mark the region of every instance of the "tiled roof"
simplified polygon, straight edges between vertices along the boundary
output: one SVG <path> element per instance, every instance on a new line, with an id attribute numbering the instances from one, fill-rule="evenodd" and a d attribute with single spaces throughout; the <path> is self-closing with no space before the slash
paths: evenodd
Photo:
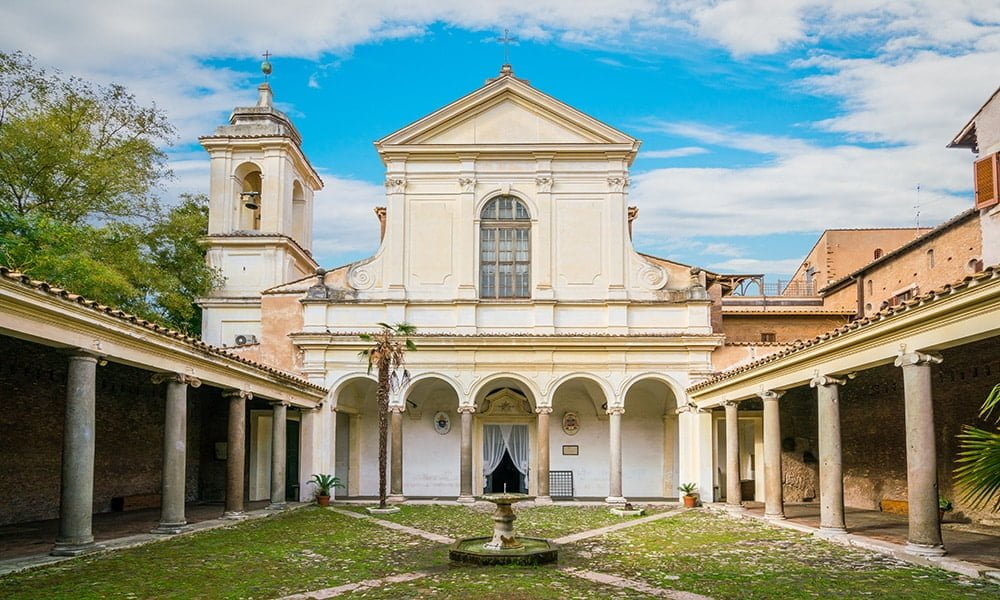
<path id="1" fill-rule="evenodd" d="M 557 333 L 489 332 L 472 334 L 443 332 L 430 332 L 422 331 L 410 335 L 409 337 L 437 337 L 460 338 L 497 338 L 504 337 L 547 338 L 571 337 L 582 338 L 633 338 L 637 337 L 650 338 L 685 337 L 706 338 L 720 337 L 720 333 L 703 334 L 681 333 L 643 333 L 621 334 L 571 333 Z M 368 331 L 334 332 L 305 332 L 301 331 L 288 334 L 292 336 L 319 335 L 334 337 L 357 337 L 363 334 L 372 334 Z"/>
<path id="2" fill-rule="evenodd" d="M 862 329 L 866 329 L 879 323 L 890 319 L 915 307 L 933 302 L 951 293 L 965 289 L 979 282 L 1000 277 L 1000 265 L 995 265 L 986 268 L 983 272 L 968 276 L 959 281 L 928 292 L 899 305 L 886 308 L 868 317 L 857 320 L 808 340 L 793 342 L 788 349 L 779 351 L 745 365 L 721 372 L 706 380 L 687 388 L 688 393 L 697 391 L 756 368 L 763 365 Z"/>
<path id="3" fill-rule="evenodd" d="M 84 297 L 53 285 L 47 282 L 33 279 L 19 272 L 0 266 L 0 277 L 26 287 L 40 291 L 68 303 L 79 305 L 99 313 L 105 314 L 135 326 L 141 327 L 158 335 L 178 340 L 197 350 L 239 362 L 298 385 L 325 392 L 326 389 L 290 373 L 262 363 L 255 362 L 221 348 L 208 344 L 196 337 L 158 324 L 140 317 Z"/>
<path id="4" fill-rule="evenodd" d="M 285 234 L 273 232 L 265 232 L 254 230 L 240 230 L 231 232 L 217 233 L 210 233 L 204 237 L 233 238 L 246 238 L 269 237 L 276 237 L 288 240 L 302 252 L 311 257 L 313 253 L 299 244 L 297 240 Z"/>

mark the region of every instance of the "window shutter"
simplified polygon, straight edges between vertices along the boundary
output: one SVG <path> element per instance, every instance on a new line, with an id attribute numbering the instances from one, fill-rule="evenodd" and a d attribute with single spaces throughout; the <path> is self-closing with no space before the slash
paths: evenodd
<path id="1" fill-rule="evenodd" d="M 998 193 L 998 180 L 1000 176 L 998 172 L 998 157 L 1000 153 L 995 153 L 974 162 L 975 198 L 975 207 L 980 210 L 1000 203 L 1000 193 Z"/>

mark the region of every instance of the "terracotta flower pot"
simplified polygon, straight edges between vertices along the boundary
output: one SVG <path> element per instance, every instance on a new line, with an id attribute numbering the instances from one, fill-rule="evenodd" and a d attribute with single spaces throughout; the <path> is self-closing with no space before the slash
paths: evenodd
<path id="1" fill-rule="evenodd" d="M 684 495 L 683 498 L 685 508 L 694 508 L 696 505 L 697 497 L 693 495 Z"/>
<path id="2" fill-rule="evenodd" d="M 317 501 L 320 507 L 321 506 L 329 506 L 330 502 L 330 496 L 319 495 L 318 497 L 317 495 Z"/>

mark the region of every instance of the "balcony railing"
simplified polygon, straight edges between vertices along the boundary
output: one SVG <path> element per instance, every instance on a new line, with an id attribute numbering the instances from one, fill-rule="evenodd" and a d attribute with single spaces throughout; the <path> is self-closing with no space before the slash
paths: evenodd
<path id="1" fill-rule="evenodd" d="M 784 280 L 764 281 L 763 276 L 744 276 L 735 278 L 731 281 L 732 289 L 729 297 L 775 297 L 798 298 L 809 298 L 818 296 L 818 291 L 815 282 L 793 281 Z"/>

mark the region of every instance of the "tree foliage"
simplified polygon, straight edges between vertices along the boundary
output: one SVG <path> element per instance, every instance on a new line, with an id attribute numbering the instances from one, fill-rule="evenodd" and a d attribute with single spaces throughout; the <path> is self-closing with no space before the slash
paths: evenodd
<path id="1" fill-rule="evenodd" d="M 416 327 L 406 323 L 399 323 L 395 325 L 379 322 L 380 332 L 373 334 L 360 334 L 360 339 L 372 345 L 358 354 L 368 360 L 368 373 L 376 368 L 378 374 L 377 395 L 379 446 L 379 508 L 386 508 L 386 473 L 387 451 L 388 408 L 390 391 L 405 387 L 409 381 L 409 374 L 404 367 L 402 377 L 397 371 L 405 365 L 405 352 L 416 350 L 415 343 L 408 337 L 416 333 Z"/>
<path id="2" fill-rule="evenodd" d="M 993 512 L 1000 511 L 1000 414 L 995 419 L 996 428 L 992 431 L 966 425 L 958 436 L 961 448 L 957 460 L 958 466 L 955 470 L 956 480 L 962 490 L 962 496 L 974 508 L 989 506 Z M 984 420 L 990 418 L 994 410 L 1000 410 L 1000 383 L 994 387 L 981 408 L 980 415 Z"/>
<path id="3" fill-rule="evenodd" d="M 164 178 L 170 175 L 163 147 L 175 134 L 163 113 L 155 106 L 142 106 L 122 86 L 100 86 L 39 69 L 31 58 L 21 53 L 0 53 L 0 264 L 98 301 L 189 332 L 200 332 L 200 312 L 192 301 L 220 283 L 219 275 L 207 266 L 198 239 L 207 232 L 208 208 L 205 196 L 183 196 L 175 206 L 163 207 L 153 192 Z"/>

